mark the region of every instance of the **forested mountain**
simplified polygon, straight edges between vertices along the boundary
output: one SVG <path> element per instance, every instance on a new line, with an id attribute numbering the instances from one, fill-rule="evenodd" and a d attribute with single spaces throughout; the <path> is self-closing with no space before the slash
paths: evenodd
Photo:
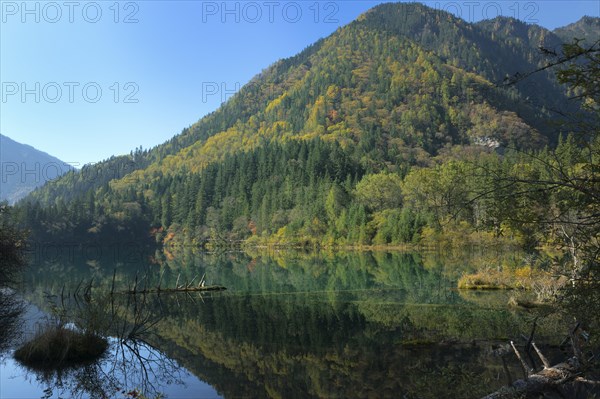
<path id="1" fill-rule="evenodd" d="M 30 146 L 16 142 L 8 137 L 0 134 L 0 161 L 2 168 L 2 179 L 0 183 L 0 201 L 7 201 L 10 205 L 23 198 L 37 187 L 41 186 L 50 180 L 54 179 L 71 170 L 74 170 L 72 166 L 56 158 L 34 148 Z"/>
<path id="2" fill-rule="evenodd" d="M 553 32 L 564 41 L 570 41 L 576 38 L 581 40 L 585 40 L 585 44 L 590 45 L 594 42 L 600 39 L 600 18 L 596 17 L 585 16 L 576 22 L 560 28 L 555 29 Z"/>
<path id="3" fill-rule="evenodd" d="M 522 83 L 504 86 L 505 78 L 537 69 L 548 61 L 541 48 L 559 48 L 564 39 L 549 30 L 505 17 L 471 24 L 450 14 L 418 4 L 382 4 L 293 57 L 276 62 L 252 80 L 218 110 L 206 116 L 169 141 L 150 150 L 140 150 L 71 173 L 33 193 L 18 206 L 22 220 L 39 238 L 60 237 L 97 239 L 121 237 L 136 239 L 150 233 L 161 243 L 200 243 L 206 240 L 272 240 L 296 244 L 382 244 L 410 242 L 441 228 L 450 219 L 471 229 L 499 234 L 507 227 L 502 213 L 516 210 L 501 197 L 496 203 L 471 202 L 473 190 L 491 183 L 486 176 L 465 173 L 468 167 L 478 161 L 499 172 L 513 167 L 495 154 L 509 150 L 540 150 L 547 145 L 570 151 L 574 143 L 558 138 L 562 132 L 553 121 L 560 115 L 577 109 L 577 103 L 568 101 L 567 89 L 557 84 L 551 71 L 540 72 Z M 583 24 L 574 34 L 597 32 L 597 24 Z M 525 161 L 509 151 L 506 156 L 514 165 Z"/>

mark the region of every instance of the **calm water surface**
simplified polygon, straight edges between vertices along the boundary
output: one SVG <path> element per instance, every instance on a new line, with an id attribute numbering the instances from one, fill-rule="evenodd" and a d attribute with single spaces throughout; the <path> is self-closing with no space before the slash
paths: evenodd
<path id="1" fill-rule="evenodd" d="M 454 255 L 398 253 L 318 253 L 278 252 L 191 254 L 146 254 L 135 251 L 116 252 L 96 249 L 92 252 L 33 256 L 17 297 L 25 300 L 20 313 L 13 318 L 14 334 L 5 333 L 1 339 L 0 398 L 133 397 L 133 389 L 149 397 L 188 398 L 322 397 L 327 398 L 403 397 L 408 398 L 476 398 L 505 384 L 501 360 L 489 354 L 492 347 L 528 333 L 536 313 L 511 310 L 506 305 L 510 292 L 475 293 L 455 290 L 459 276 L 483 263 L 492 266 L 522 262 L 522 256 L 485 252 Z M 110 351 L 96 363 L 59 373 L 28 370 L 11 359 L 14 348 L 37 330 L 61 318 L 75 328 L 93 327 L 110 337 Z M 227 291 L 212 293 L 127 295 L 117 293 L 133 287 L 170 287 L 202 280 L 227 287 Z M 545 317 L 538 328 L 538 340 L 557 341 L 562 333 L 556 320 Z"/>

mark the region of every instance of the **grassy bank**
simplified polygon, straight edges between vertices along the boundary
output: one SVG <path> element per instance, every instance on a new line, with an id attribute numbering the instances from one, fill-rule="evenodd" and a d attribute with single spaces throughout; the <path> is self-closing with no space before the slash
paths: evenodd
<path id="1" fill-rule="evenodd" d="M 94 361 L 102 355 L 108 347 L 108 343 L 106 339 L 90 333 L 80 332 L 61 326 L 51 326 L 36 335 L 33 339 L 29 341 L 15 351 L 14 356 L 17 361 L 28 367 L 35 369 L 59 369 L 72 367 Z"/>
<path id="2" fill-rule="evenodd" d="M 458 288 L 470 290 L 532 290 L 540 301 L 545 302 L 554 299 L 566 282 L 564 277 L 557 277 L 547 271 L 529 266 L 525 266 L 512 269 L 507 268 L 495 269 L 490 268 L 479 270 L 473 273 L 464 274 L 458 281 Z"/>

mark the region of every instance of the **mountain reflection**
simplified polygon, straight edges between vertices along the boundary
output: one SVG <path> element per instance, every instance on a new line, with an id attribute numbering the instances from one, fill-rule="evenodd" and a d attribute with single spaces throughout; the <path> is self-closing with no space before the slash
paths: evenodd
<path id="1" fill-rule="evenodd" d="M 221 254 L 182 254 L 172 257 L 153 256 L 151 262 L 127 265 L 84 263 L 40 265 L 40 275 L 32 270 L 27 298 L 43 306 L 43 290 L 72 293 L 84 278 L 95 279 L 90 304 L 83 306 L 73 301 L 67 304 L 75 324 L 85 325 L 85 315 L 93 315 L 94 324 L 105 329 L 107 335 L 113 337 L 109 354 L 94 368 L 79 370 L 69 378 L 77 384 L 101 382 L 101 391 L 107 394 L 138 387 L 146 394 L 156 395 L 188 381 L 188 371 L 226 397 L 330 397 L 342 398 L 385 397 L 425 398 L 482 396 L 504 383 L 502 364 L 490 356 L 490 348 L 529 329 L 533 315 L 508 310 L 505 294 L 464 295 L 452 289 L 456 276 L 471 266 L 440 255 L 425 257 L 403 253 L 313 254 L 284 253 L 264 254 L 225 253 Z M 127 295 L 118 293 L 134 284 L 173 286 L 177 282 L 189 282 L 198 276 L 206 276 L 207 282 L 227 286 L 225 293 L 212 293 Z M 548 318 L 539 323 L 538 336 L 553 337 L 555 321 Z M 497 259 L 497 254 L 480 254 L 472 262 L 507 261 Z M 41 276 L 42 270 L 53 269 L 52 275 Z M 88 396 L 99 397 L 97 392 L 90 389 Z"/>

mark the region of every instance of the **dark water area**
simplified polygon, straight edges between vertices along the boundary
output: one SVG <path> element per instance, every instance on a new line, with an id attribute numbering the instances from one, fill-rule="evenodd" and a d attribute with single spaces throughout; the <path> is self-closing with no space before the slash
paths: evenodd
<path id="1" fill-rule="evenodd" d="M 422 398 L 477 398 L 502 386 L 506 380 L 501 360 L 491 350 L 529 333 L 539 310 L 517 310 L 506 305 L 512 292 L 466 292 L 455 289 L 457 278 L 481 265 L 520 264 L 522 255 L 481 251 L 457 254 L 382 252 L 328 252 L 312 253 L 277 251 L 202 253 L 147 253 L 134 247 L 73 249 L 68 252 L 34 253 L 17 290 L 11 298 L 18 311 L 4 323 L 13 327 L 0 334 L 0 398 L 110 397 L 127 398 L 142 394 L 149 398 L 233 398 L 278 397 L 363 398 L 367 397 Z M 73 329 L 93 329 L 109 339 L 109 351 L 97 361 L 77 368 L 43 372 L 26 369 L 12 358 L 14 348 L 48 324 L 59 322 Z M 567 330 L 559 315 L 538 318 L 537 341 L 557 346 Z M 227 287 L 227 291 L 125 295 L 126 290 L 158 287 L 195 286 L 204 279 L 206 285 L 217 284 Z M 517 362 L 510 361 L 514 376 L 520 375 Z M 3 315 L 11 307 L 3 305 Z"/>

